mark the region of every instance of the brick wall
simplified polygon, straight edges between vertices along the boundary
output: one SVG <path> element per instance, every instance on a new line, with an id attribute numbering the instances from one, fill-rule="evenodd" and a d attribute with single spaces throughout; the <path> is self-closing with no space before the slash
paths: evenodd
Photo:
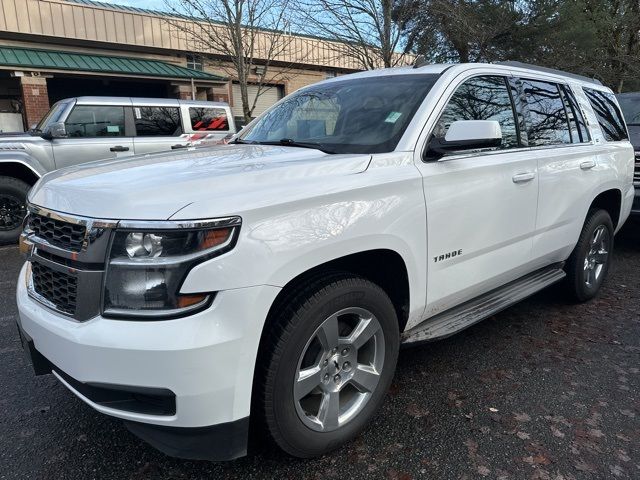
<path id="1" fill-rule="evenodd" d="M 47 86 L 47 78 L 26 76 L 21 78 L 21 84 L 23 104 L 23 110 L 27 129 L 32 125 L 39 122 L 48 111 L 50 107 Z"/>

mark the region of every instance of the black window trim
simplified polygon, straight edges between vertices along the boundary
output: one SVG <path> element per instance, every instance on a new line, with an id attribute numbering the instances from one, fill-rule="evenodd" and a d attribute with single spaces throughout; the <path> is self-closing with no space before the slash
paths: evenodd
<path id="1" fill-rule="evenodd" d="M 560 89 L 573 113 L 580 140 L 577 144 L 588 144 L 593 142 L 590 131 L 588 127 L 588 122 L 583 110 L 580 105 L 574 91 L 569 84 L 560 84 Z M 586 133 L 587 139 L 583 138 L 583 133 L 580 127 L 580 122 L 584 129 L 584 133 Z M 578 117 L 582 121 L 578 122 Z"/>

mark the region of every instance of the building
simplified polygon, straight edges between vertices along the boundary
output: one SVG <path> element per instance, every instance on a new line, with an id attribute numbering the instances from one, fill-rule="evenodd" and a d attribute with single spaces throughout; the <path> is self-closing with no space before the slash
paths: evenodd
<path id="1" fill-rule="evenodd" d="M 217 51 L 198 51 L 186 31 L 198 22 L 192 18 L 175 17 L 159 12 L 86 0 L 0 0 L 0 113 L 0 124 L 4 115 L 21 116 L 25 127 L 38 122 L 47 112 L 51 104 L 60 99 L 79 95 L 106 95 L 148 97 L 193 98 L 228 102 L 237 116 L 242 115 L 238 84 L 234 82 L 228 57 Z M 359 68 L 354 61 L 338 54 L 338 44 L 320 38 L 287 34 L 287 46 L 266 70 L 258 62 L 249 81 L 257 83 L 261 75 L 268 86 L 258 98 L 254 115 L 259 114 L 283 96 L 301 87 L 338 74 L 355 71 Z M 250 96 L 257 87 L 253 84 L 250 88 Z"/>

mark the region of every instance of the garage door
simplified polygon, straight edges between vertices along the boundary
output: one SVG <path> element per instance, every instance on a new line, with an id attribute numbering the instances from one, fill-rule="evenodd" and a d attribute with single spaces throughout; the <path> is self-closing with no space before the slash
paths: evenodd
<path id="1" fill-rule="evenodd" d="M 263 86 L 261 92 L 260 96 L 257 101 L 256 106 L 253 112 L 253 116 L 256 117 L 282 98 L 281 92 L 281 88 L 277 87 L 267 87 Z M 235 117 L 239 117 L 243 116 L 240 88 L 239 84 L 234 83 L 232 86 L 233 92 L 233 102 L 232 111 Z M 248 96 L 250 104 L 253 102 L 258 91 L 258 87 L 255 85 L 248 85 Z"/>

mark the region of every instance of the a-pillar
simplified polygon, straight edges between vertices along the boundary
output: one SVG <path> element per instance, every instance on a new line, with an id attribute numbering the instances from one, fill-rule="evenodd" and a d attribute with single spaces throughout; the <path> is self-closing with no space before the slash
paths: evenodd
<path id="1" fill-rule="evenodd" d="M 23 108 L 27 129 L 33 124 L 37 124 L 43 118 L 50 108 L 47 85 L 47 79 L 43 77 L 25 76 L 20 77 L 22 93 Z"/>

